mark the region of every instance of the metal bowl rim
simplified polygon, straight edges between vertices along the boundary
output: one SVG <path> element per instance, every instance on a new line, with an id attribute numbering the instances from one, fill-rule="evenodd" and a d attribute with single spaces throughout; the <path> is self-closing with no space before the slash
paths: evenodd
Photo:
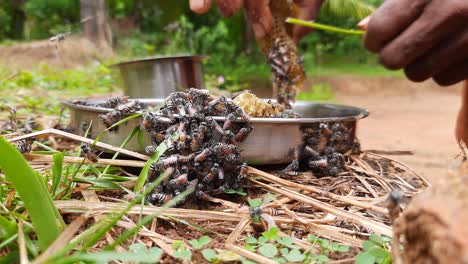
<path id="1" fill-rule="evenodd" d="M 335 122 L 350 121 L 354 121 L 365 118 L 369 115 L 369 111 L 365 109 L 352 106 L 316 102 L 302 101 L 296 101 L 296 103 L 299 103 L 311 105 L 321 105 L 330 107 L 341 108 L 345 108 L 349 110 L 353 110 L 360 113 L 359 114 L 342 117 L 311 118 L 258 118 L 254 117 L 250 119 L 252 123 L 281 124 L 302 124 L 324 122 Z M 99 107 L 94 107 L 82 105 L 73 104 L 72 101 L 63 101 L 62 104 L 70 108 L 75 109 L 87 111 L 89 112 L 104 113 L 112 111 L 112 109 Z M 164 99 L 136 99 L 143 103 L 160 102 L 164 102 Z M 217 116 L 212 119 L 219 121 L 224 121 L 226 117 Z"/>
<path id="2" fill-rule="evenodd" d="M 207 56 L 201 55 L 179 54 L 181 55 L 156 56 L 145 57 L 141 58 L 127 61 L 125 61 L 110 65 L 109 67 L 117 67 L 124 66 L 137 63 L 142 63 L 156 61 L 172 60 L 187 59 L 193 59 L 196 61 L 200 61 L 202 60 Z"/>

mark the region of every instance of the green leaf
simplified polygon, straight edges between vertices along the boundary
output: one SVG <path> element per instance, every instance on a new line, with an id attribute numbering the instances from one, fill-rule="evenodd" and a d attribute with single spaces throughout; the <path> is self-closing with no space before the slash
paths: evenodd
<path id="1" fill-rule="evenodd" d="M 276 199 L 276 195 L 272 194 L 268 192 L 269 193 L 267 193 L 264 195 L 262 203 L 265 204 L 269 203 L 275 200 Z"/>
<path id="2" fill-rule="evenodd" d="M 241 196 L 245 196 L 248 194 L 244 191 L 245 190 L 241 188 L 239 189 L 226 189 L 224 192 L 228 194 L 236 194 Z"/>
<path id="3" fill-rule="evenodd" d="M 201 252 L 203 256 L 207 261 L 212 262 L 216 261 L 217 260 L 217 256 L 216 252 L 212 249 L 205 249 Z"/>
<path id="4" fill-rule="evenodd" d="M 288 236 L 284 236 L 286 237 L 282 237 L 278 239 L 277 238 L 277 242 L 287 247 L 289 247 L 294 246 L 292 238 Z"/>
<path id="5" fill-rule="evenodd" d="M 175 240 L 174 242 L 173 240 L 172 247 L 172 248 L 177 250 L 178 249 L 181 247 L 184 247 L 185 246 L 183 241 L 179 240 Z"/>
<path id="6" fill-rule="evenodd" d="M 52 196 L 55 197 L 57 189 L 59 185 L 62 175 L 63 162 L 64 158 L 64 153 L 62 152 L 58 152 L 60 153 L 55 153 L 52 155 L 53 157 L 52 176 L 53 174 L 52 181 Z"/>
<path id="7" fill-rule="evenodd" d="M 180 248 L 174 252 L 174 256 L 175 258 L 179 258 L 185 260 L 190 261 L 192 257 L 192 252 L 188 249 L 184 247 L 182 248 Z"/>
<path id="8" fill-rule="evenodd" d="M 189 241 L 189 242 L 195 250 L 196 249 L 200 249 L 204 246 L 210 243 L 211 242 L 211 238 L 207 236 L 203 236 L 198 240 L 194 239 Z"/>
<path id="9" fill-rule="evenodd" d="M 289 249 L 287 248 L 282 248 L 281 247 L 280 252 L 282 256 L 287 256 L 285 255 L 289 254 Z"/>
<path id="10" fill-rule="evenodd" d="M 322 248 L 327 249 L 328 249 L 329 245 L 330 245 L 330 241 L 326 239 L 318 239 L 317 242 L 320 246 L 321 245 Z"/>
<path id="11" fill-rule="evenodd" d="M 266 243 L 267 241 L 267 239 L 263 236 L 262 236 L 258 238 L 258 244 L 262 245 Z"/>
<path id="12" fill-rule="evenodd" d="M 158 161 L 160 157 L 168 148 L 166 142 L 162 142 L 156 149 L 156 151 L 147 162 L 144 167 L 140 173 L 135 185 L 134 192 L 136 192 L 140 191 L 143 187 L 147 180 L 149 168 L 152 164 Z"/>
<path id="13" fill-rule="evenodd" d="M 0 137 L 0 167 L 3 171 L 8 181 L 11 182 L 24 202 L 24 206 L 28 212 L 30 217 L 39 241 L 39 246 L 43 251 L 57 238 L 65 226 L 60 214 L 55 206 L 44 182 L 39 174 L 33 170 L 16 147 L 7 142 L 1 135 Z"/>
<path id="14" fill-rule="evenodd" d="M 245 249 L 249 251 L 254 252 L 256 250 L 256 246 L 253 244 L 247 244 L 244 246 L 244 250 Z"/>
<path id="15" fill-rule="evenodd" d="M 67 258 L 67 262 L 72 262 L 87 261 L 101 263 L 106 263 L 114 261 L 135 262 L 155 263 L 158 262 L 163 252 L 160 248 L 153 248 L 144 252 L 138 252 L 136 255 L 136 252 L 116 252 L 108 251 L 93 253 L 78 253 L 69 258 Z"/>
<path id="16" fill-rule="evenodd" d="M 373 247 L 378 246 L 376 243 L 370 240 L 365 240 L 367 241 L 364 241 L 362 245 L 364 250 L 364 251 L 368 251 L 369 249 Z"/>
<path id="17" fill-rule="evenodd" d="M 371 5 L 361 0 L 328 0 L 324 2 L 321 8 L 321 14 L 330 17 L 341 17 L 348 18 L 352 17 L 353 18 L 362 19 L 369 15 L 373 12 L 375 8 Z"/>
<path id="18" fill-rule="evenodd" d="M 370 240 L 376 243 L 376 244 L 383 245 L 384 243 L 384 242 L 381 236 L 378 235 L 374 233 L 375 234 L 371 234 L 369 238 L 369 240 Z"/>
<path id="19" fill-rule="evenodd" d="M 245 241 L 246 243 L 251 244 L 257 244 L 257 239 L 254 237 L 247 237 Z"/>
<path id="20" fill-rule="evenodd" d="M 278 234 L 279 230 L 278 227 L 273 227 L 269 229 L 269 230 L 262 233 L 262 236 L 266 238 L 267 240 L 272 241 L 273 241 L 280 237 L 279 236 Z"/>
<path id="21" fill-rule="evenodd" d="M 283 264 L 287 262 L 287 260 L 285 258 L 281 257 L 277 258 L 272 259 L 277 263 Z"/>
<path id="22" fill-rule="evenodd" d="M 258 248 L 258 252 L 262 255 L 266 257 L 271 259 L 275 257 L 277 255 L 278 251 L 278 250 L 275 245 L 269 243 L 265 243 L 265 244 Z"/>
<path id="23" fill-rule="evenodd" d="M 309 234 L 307 238 L 309 242 L 310 241 L 312 243 L 316 243 L 316 242 L 318 238 L 317 236 L 310 234 Z"/>
<path id="24" fill-rule="evenodd" d="M 375 247 L 369 249 L 367 252 L 368 253 L 375 257 L 377 262 L 381 263 L 381 261 L 389 256 L 391 256 L 391 253 L 388 251 L 380 247 L 375 246 Z"/>
<path id="25" fill-rule="evenodd" d="M 288 261 L 291 262 L 301 262 L 305 259 L 305 255 L 301 253 L 299 249 L 293 249 L 285 256 Z"/>
<path id="26" fill-rule="evenodd" d="M 358 254 L 355 259 L 355 264 L 374 264 L 375 262 L 375 257 L 370 254 L 366 252 L 364 252 L 359 254 Z"/>
<path id="27" fill-rule="evenodd" d="M 340 244 L 336 242 L 332 242 L 329 247 L 329 250 L 332 251 L 337 251 L 339 249 L 340 245 Z"/>
<path id="28" fill-rule="evenodd" d="M 318 255 L 316 259 L 317 262 L 320 263 L 321 263 L 325 262 L 329 260 L 328 256 L 321 254 L 322 255 Z"/>
<path id="29" fill-rule="evenodd" d="M 259 207 L 262 205 L 262 200 L 260 199 L 249 199 L 248 202 L 250 207 L 254 208 Z"/>
<path id="30" fill-rule="evenodd" d="M 243 257 L 241 257 L 240 260 L 242 264 L 258 264 L 255 262 L 250 260 Z"/>
<path id="31" fill-rule="evenodd" d="M 344 252 L 342 253 L 347 252 L 349 251 L 349 246 L 347 245 L 340 245 L 337 250 L 339 252 Z"/>

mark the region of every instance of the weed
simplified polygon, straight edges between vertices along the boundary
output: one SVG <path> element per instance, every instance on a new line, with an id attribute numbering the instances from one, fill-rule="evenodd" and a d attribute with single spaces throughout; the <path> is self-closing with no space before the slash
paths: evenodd
<path id="1" fill-rule="evenodd" d="M 364 251 L 356 256 L 356 264 L 375 264 L 373 263 L 382 264 L 392 264 L 392 258 L 391 253 L 389 249 L 391 242 L 391 238 L 383 236 L 380 236 L 376 234 L 372 234 L 369 239 L 363 242 L 363 247 Z"/>

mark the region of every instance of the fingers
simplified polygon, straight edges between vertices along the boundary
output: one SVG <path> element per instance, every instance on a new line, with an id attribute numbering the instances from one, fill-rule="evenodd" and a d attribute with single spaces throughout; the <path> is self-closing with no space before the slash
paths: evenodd
<path id="1" fill-rule="evenodd" d="M 369 16 L 365 18 L 360 21 L 357 26 L 358 26 L 359 29 L 363 30 L 367 30 L 367 29 L 371 16 Z"/>
<path id="2" fill-rule="evenodd" d="M 435 1 L 426 7 L 423 14 L 403 32 L 395 39 L 381 50 L 380 55 L 380 60 L 383 65 L 390 69 L 398 69 L 406 67 L 410 63 L 436 46 L 441 42 L 450 36 L 453 31 L 459 29 L 464 21 L 458 17 L 448 12 L 440 12 L 441 5 Z"/>
<path id="3" fill-rule="evenodd" d="M 242 6 L 242 0 L 219 0 L 217 1 L 218 9 L 224 16 L 229 17 L 233 16 Z"/>
<path id="4" fill-rule="evenodd" d="M 257 38 L 262 39 L 267 33 L 271 32 L 273 21 L 272 15 L 268 6 L 270 0 L 245 0 L 244 3 L 248 20 L 250 21 L 252 28 Z"/>
<path id="5" fill-rule="evenodd" d="M 296 0 L 294 1 L 299 8 L 300 9 L 299 18 L 304 20 L 311 21 L 315 20 L 318 16 L 320 11 L 321 6 L 325 0 Z M 293 39 L 295 43 L 298 43 L 300 39 L 311 32 L 312 30 L 311 28 L 302 26 L 294 26 L 293 31 Z"/>
<path id="6" fill-rule="evenodd" d="M 212 0 L 191 0 L 189 1 L 190 9 L 194 12 L 200 14 L 202 14 L 208 12 L 211 7 L 212 2 L 210 1 Z"/>
<path id="7" fill-rule="evenodd" d="M 405 69 L 405 73 L 410 80 L 418 82 L 426 80 L 435 75 L 440 73 L 446 69 L 452 64 L 461 62 L 468 59 L 468 51 L 466 48 L 468 45 L 468 30 L 461 34 L 454 35 L 453 39 L 445 42 L 429 52 L 423 57 L 408 65 Z"/>
<path id="8" fill-rule="evenodd" d="M 429 1 L 430 0 L 386 0 L 383 4 L 370 18 L 365 38 L 365 44 L 366 48 L 373 52 L 379 52 L 389 42 L 397 36 L 407 27 L 420 16 L 420 15 Z"/>
<path id="9" fill-rule="evenodd" d="M 433 78 L 435 82 L 442 86 L 446 86 L 453 85 L 461 81 L 468 79 L 468 61 L 465 61 L 465 62 L 454 64 L 449 67 L 443 72 L 434 76 Z"/>

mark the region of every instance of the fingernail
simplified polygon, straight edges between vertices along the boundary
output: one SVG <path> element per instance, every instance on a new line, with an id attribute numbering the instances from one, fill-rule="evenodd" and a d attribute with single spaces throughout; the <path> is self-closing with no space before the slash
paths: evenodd
<path id="1" fill-rule="evenodd" d="M 369 16 L 365 18 L 360 21 L 357 26 L 359 26 L 357 27 L 363 30 L 366 30 L 371 17 Z"/>

